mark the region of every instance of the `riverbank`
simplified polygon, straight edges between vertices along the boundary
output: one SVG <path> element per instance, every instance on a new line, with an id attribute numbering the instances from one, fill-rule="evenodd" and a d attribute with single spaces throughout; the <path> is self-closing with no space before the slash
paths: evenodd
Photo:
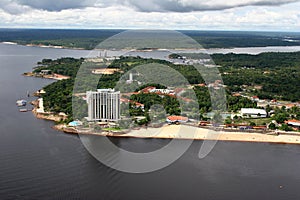
<path id="1" fill-rule="evenodd" d="M 171 51 L 174 53 L 197 53 L 218 54 L 226 54 L 230 53 L 239 54 L 248 54 L 255 55 L 268 52 L 296 52 L 300 51 L 300 46 L 298 45 L 280 46 L 268 46 L 264 45 L 263 46 L 259 46 L 237 47 L 232 46 L 234 47 L 213 48 L 215 47 L 209 48 L 198 48 L 196 49 L 192 48 L 188 49 L 188 48 L 183 49 L 179 48 L 169 49 L 155 49 L 150 51 L 152 51 L 158 50 L 159 51 Z M 7 42 L 3 41 L 5 42 L 0 42 L 0 44 L 15 45 L 25 46 L 30 47 L 47 48 L 54 49 L 80 50 L 87 51 L 99 50 L 100 51 L 105 49 L 96 49 L 98 48 L 92 49 L 80 48 L 64 46 L 47 45 L 37 44 L 25 44 L 13 42 Z M 119 51 L 121 53 L 119 54 L 124 54 L 133 49 L 124 49 Z M 150 50 L 144 50 L 145 51 L 143 52 L 148 51 Z M 139 50 L 136 49 L 137 53 Z"/>
<path id="2" fill-rule="evenodd" d="M 296 144 L 300 144 L 300 135 L 272 135 L 257 133 L 250 133 L 238 131 L 237 132 L 219 131 L 195 127 L 184 125 L 167 125 L 163 127 L 158 129 L 149 128 L 147 129 L 134 130 L 129 133 L 122 135 L 124 137 L 138 137 L 161 138 L 170 139 L 174 138 L 179 139 L 208 140 L 231 141 L 248 142 L 258 142 L 277 143 Z"/>
<path id="3" fill-rule="evenodd" d="M 102 137 L 128 138 L 151 139 L 172 139 L 195 140 L 206 140 L 219 141 L 242 142 L 271 143 L 284 144 L 295 144 L 300 145 L 300 135 L 294 134 L 278 134 L 280 135 L 270 134 L 252 133 L 237 131 L 238 132 L 219 131 L 203 128 L 196 127 L 185 125 L 165 125 L 160 128 L 141 128 L 137 130 L 131 130 L 123 133 L 113 132 L 104 132 L 98 133 L 89 131 L 89 129 L 78 130 L 72 127 L 61 124 L 53 127 L 56 130 L 64 132 L 64 133 L 80 135 L 92 135 Z"/>
<path id="4" fill-rule="evenodd" d="M 165 125 L 160 128 L 140 128 L 136 130 L 129 130 L 122 132 L 101 132 L 99 133 L 93 132 L 89 129 L 77 129 L 73 127 L 70 127 L 66 124 L 58 124 L 51 127 L 57 130 L 69 134 L 90 135 L 114 137 L 125 138 L 133 138 L 156 139 L 177 139 L 200 140 L 234 141 L 241 142 L 250 142 L 269 143 L 292 144 L 300 144 L 300 133 L 296 132 L 285 132 L 269 133 L 243 132 L 238 130 L 234 131 L 231 131 L 223 129 L 219 131 L 211 129 L 198 127 L 194 126 L 184 125 Z M 33 114 L 39 119 L 49 120 L 56 122 L 60 122 L 66 119 L 68 117 L 62 113 L 58 114 L 50 113 L 43 111 L 43 107 L 41 99 L 39 99 L 31 103 L 34 105 Z"/>
<path id="5" fill-rule="evenodd" d="M 5 42 L 1 42 L 1 44 L 16 45 L 18 45 L 30 47 L 48 48 L 59 49 L 64 49 L 79 50 L 85 50 L 87 49 L 81 48 L 70 47 L 64 46 L 52 45 L 36 44 L 28 43 L 24 44 L 16 42 L 9 42 L 3 41 Z"/>
<path id="6" fill-rule="evenodd" d="M 242 142 L 270 143 L 285 144 L 300 144 L 300 135 L 271 135 L 256 133 L 236 132 L 216 131 L 202 128 L 198 128 L 184 125 L 166 125 L 161 128 L 149 128 L 145 129 L 133 130 L 127 133 L 114 133 L 110 132 L 94 133 L 86 131 L 80 132 L 73 128 L 68 128 L 63 125 L 55 125 L 54 129 L 70 134 L 89 135 L 95 135 L 101 137 L 131 138 L 148 139 L 173 139 L 196 140 L 208 140 L 219 141 Z"/>
<path id="7" fill-rule="evenodd" d="M 48 48 L 60 49 L 64 49 L 79 50 L 85 50 L 87 49 L 81 48 L 70 47 L 64 46 L 59 46 L 51 45 L 35 44 L 26 44 L 23 46 L 33 47 Z M 20 45 L 22 44 L 17 44 Z"/>
<path id="8" fill-rule="evenodd" d="M 67 117 L 68 116 L 63 113 L 55 114 L 56 113 L 46 112 L 44 110 L 43 104 L 43 100 L 44 99 L 40 98 L 36 100 L 31 102 L 31 103 L 34 107 L 32 111 L 32 112 L 36 118 L 41 119 L 57 122 L 60 122 L 66 119 Z"/>
<path id="9" fill-rule="evenodd" d="M 38 75 L 32 72 L 27 72 L 22 74 L 24 75 L 22 76 L 31 77 L 44 78 L 48 79 L 59 80 L 63 80 L 70 79 L 70 77 L 69 76 L 65 76 L 60 74 L 54 74 L 56 73 L 49 75 Z"/>

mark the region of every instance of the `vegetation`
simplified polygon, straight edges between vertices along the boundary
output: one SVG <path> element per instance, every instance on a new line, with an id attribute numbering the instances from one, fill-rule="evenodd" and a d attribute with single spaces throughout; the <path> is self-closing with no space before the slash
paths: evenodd
<path id="1" fill-rule="evenodd" d="M 13 42 L 17 42 L 21 44 L 49 45 L 56 46 L 62 46 L 72 48 L 94 49 L 98 44 L 106 39 L 125 30 L 74 30 L 60 29 L 61 30 L 50 29 L 0 29 L 0 42 L 8 41 Z M 197 41 L 205 48 L 220 48 L 243 47 L 253 47 L 276 46 L 300 46 L 299 38 L 300 39 L 299 33 L 282 33 L 260 32 L 242 32 L 234 31 L 236 32 L 226 31 L 180 31 L 183 33 Z M 290 41 L 286 40 L 286 37 L 292 38 L 295 41 Z"/>
<path id="2" fill-rule="evenodd" d="M 63 75 L 72 77 L 76 77 L 79 67 L 80 67 L 84 60 L 83 58 L 79 59 L 71 58 L 59 58 L 61 59 L 54 60 L 48 59 L 44 59 L 40 62 L 38 63 L 39 67 L 35 68 L 33 72 L 36 73 L 38 73 L 42 71 L 43 70 L 51 70 L 52 73 L 55 73 Z"/>
<path id="3" fill-rule="evenodd" d="M 255 95 L 262 99 L 276 99 L 297 102 L 300 98 L 300 94 L 298 89 L 300 85 L 300 52 L 295 52 L 293 53 L 263 53 L 258 55 L 236 54 L 228 54 L 224 55 L 220 54 L 214 54 L 212 57 L 215 63 L 223 67 L 219 69 L 222 74 L 222 77 L 225 84 L 235 91 L 246 89 L 253 95 Z M 255 85 L 261 85 L 262 89 L 255 89 Z M 242 86 L 248 86 L 245 88 Z"/>
<path id="4" fill-rule="evenodd" d="M 261 98 L 288 100 L 291 101 L 298 101 L 300 97 L 298 90 L 300 79 L 299 69 L 300 65 L 300 52 L 294 53 L 265 53 L 257 55 L 233 54 L 229 54 L 223 55 L 219 54 L 211 55 L 216 64 L 222 66 L 219 70 L 226 86 L 226 94 L 228 111 L 236 112 L 244 107 L 252 108 L 256 108 L 257 104 L 249 99 L 241 96 L 232 96 L 232 92 L 242 92 L 251 95 L 256 95 Z M 121 70 L 113 74 L 100 76 L 91 74 L 91 69 L 105 67 L 106 65 L 101 66 L 97 63 L 84 62 L 84 59 L 64 58 L 53 60 L 45 58 L 33 72 L 39 72 L 44 69 L 48 69 L 60 74 L 72 77 L 67 80 L 59 81 L 45 87 L 46 94 L 43 95 L 46 109 L 53 112 L 64 112 L 70 116 L 73 114 L 79 118 L 86 116 L 86 103 L 79 97 L 73 98 L 80 106 L 72 111 L 72 99 L 73 88 L 76 76 L 79 70 L 83 75 L 77 90 L 83 93 L 84 92 L 95 88 L 89 86 L 93 79 L 98 81 L 97 88 L 114 88 L 116 84 L 125 73 L 139 65 L 153 63 L 166 65 L 177 71 L 181 74 L 188 80 L 190 84 L 199 84 L 205 82 L 198 72 L 193 66 L 185 65 L 175 65 L 167 61 L 152 59 L 145 59 L 138 57 L 122 57 L 119 59 L 107 64 L 107 68 L 117 68 Z M 196 85 L 193 89 L 199 102 L 191 102 L 181 107 L 177 99 L 170 96 L 164 95 L 139 93 L 130 97 L 131 102 L 138 102 L 144 105 L 144 109 L 135 106 L 134 103 L 130 103 L 130 116 L 145 116 L 145 119 L 137 122 L 138 124 L 148 123 L 150 119 L 149 109 L 154 105 L 159 104 L 163 106 L 167 114 L 174 115 L 181 114 L 182 109 L 192 111 L 186 114 L 191 117 L 203 119 L 203 114 L 212 111 L 210 92 L 207 87 L 201 87 Z M 286 120 L 291 118 L 300 119 L 300 109 L 296 107 L 289 109 L 274 109 L 275 114 L 271 118 L 262 123 L 267 124 L 272 120 L 282 123 Z M 148 86 L 153 86 L 164 89 L 165 85 L 155 84 L 151 84 L 139 85 L 135 83 L 128 85 L 122 82 L 119 86 L 124 91 L 129 88 L 133 87 L 133 91 L 139 91 Z M 180 95 L 183 98 L 191 98 L 191 93 L 187 92 Z M 260 124 L 258 121 L 252 120 L 252 124 Z M 79 66 L 85 65 L 83 71 Z M 267 112 L 274 108 L 268 107 Z M 199 112 L 198 116 L 191 115 Z"/>

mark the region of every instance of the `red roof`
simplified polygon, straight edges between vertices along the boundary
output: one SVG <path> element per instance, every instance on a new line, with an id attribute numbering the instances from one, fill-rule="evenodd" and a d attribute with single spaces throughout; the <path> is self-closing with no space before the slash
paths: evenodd
<path id="1" fill-rule="evenodd" d="M 300 121 L 295 119 L 291 119 L 293 120 L 288 120 L 284 122 L 286 123 L 300 123 Z"/>
<path id="2" fill-rule="evenodd" d="M 287 104 L 285 105 L 287 108 L 291 108 L 297 105 L 295 104 Z"/>
<path id="3" fill-rule="evenodd" d="M 142 104 L 138 102 L 133 102 L 134 105 L 138 107 L 144 107 L 144 104 Z"/>
<path id="4" fill-rule="evenodd" d="M 153 86 L 149 86 L 141 90 L 142 92 L 146 93 L 153 89 L 155 89 L 157 88 Z"/>
<path id="5" fill-rule="evenodd" d="M 239 93 L 235 93 L 233 94 L 232 95 L 232 96 L 237 97 L 241 96 L 241 94 Z"/>
<path id="6" fill-rule="evenodd" d="M 120 101 L 126 103 L 127 103 L 131 100 L 125 98 L 121 98 Z"/>
<path id="7" fill-rule="evenodd" d="M 256 129 L 266 129 L 268 127 L 264 126 L 254 126 L 251 128 Z"/>
<path id="8" fill-rule="evenodd" d="M 169 116 L 167 119 L 171 121 L 188 121 L 188 118 L 187 117 L 179 116 Z"/>
<path id="9" fill-rule="evenodd" d="M 181 88 L 175 88 L 174 92 L 177 93 L 179 93 L 183 91 L 185 89 Z"/>

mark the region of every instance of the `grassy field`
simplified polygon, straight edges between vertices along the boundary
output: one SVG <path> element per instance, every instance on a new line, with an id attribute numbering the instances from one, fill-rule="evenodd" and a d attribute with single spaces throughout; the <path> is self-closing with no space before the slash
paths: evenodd
<path id="1" fill-rule="evenodd" d="M 270 123 L 271 121 L 272 123 L 272 119 L 270 118 L 261 118 L 259 119 L 244 119 L 237 121 L 240 123 L 245 123 L 250 124 L 252 122 L 256 124 L 257 125 L 265 125 Z"/>

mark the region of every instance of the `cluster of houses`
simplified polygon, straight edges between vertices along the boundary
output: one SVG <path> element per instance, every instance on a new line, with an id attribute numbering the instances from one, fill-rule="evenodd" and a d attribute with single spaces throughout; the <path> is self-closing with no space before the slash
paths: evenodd
<path id="1" fill-rule="evenodd" d="M 183 91 L 182 89 L 178 90 L 178 89 L 173 90 L 171 89 L 159 89 L 153 86 L 149 86 L 137 92 L 125 94 L 121 94 L 120 92 L 109 89 L 103 89 L 96 92 L 87 92 L 87 100 L 89 107 L 89 121 L 104 121 L 116 121 L 120 119 L 120 105 L 123 103 L 129 103 L 137 108 L 144 110 L 144 104 L 131 100 L 127 97 L 133 94 L 146 93 L 154 93 L 163 96 L 169 95 L 170 96 L 180 96 L 179 94 Z M 234 116 L 250 119 L 267 118 L 270 114 L 265 109 L 253 108 L 242 108 L 239 113 L 233 114 L 229 114 L 233 120 Z M 168 116 L 165 121 L 169 124 L 180 124 L 189 122 L 191 120 L 189 118 L 182 116 Z M 296 130 L 300 130 L 300 121 L 296 120 L 288 120 L 284 123 Z M 248 128 L 245 124 L 239 125 L 230 125 L 223 125 L 229 127 L 238 127 L 247 129 Z M 267 124 L 266 126 L 254 126 L 250 129 L 264 130 L 267 128 Z M 201 121 L 198 125 L 203 126 L 212 125 L 207 121 Z M 259 102 L 261 101 L 258 97 L 254 96 L 249 98 L 253 101 Z M 214 87 L 219 86 L 223 82 L 217 81 L 211 85 Z M 275 100 L 271 102 L 275 104 L 279 103 Z M 106 109 L 104 113 L 102 113 L 104 108 Z M 297 106 L 299 105 L 293 104 L 292 106 Z M 108 99 L 103 100 L 104 97 Z M 78 123 L 72 125 L 76 126 Z"/>
<path id="2" fill-rule="evenodd" d="M 194 85 L 193 86 L 193 87 L 197 86 L 201 87 L 214 88 L 216 90 L 220 90 L 218 89 L 224 88 L 227 86 L 225 85 L 224 84 L 222 80 L 214 80 L 216 81 L 208 84 L 202 83 Z"/>
<path id="3" fill-rule="evenodd" d="M 209 88 L 213 88 L 217 90 L 221 89 L 219 88 L 223 88 L 226 86 L 224 85 L 222 80 L 217 80 L 213 83 L 211 83 L 206 86 Z"/>
<path id="4" fill-rule="evenodd" d="M 126 93 L 123 94 L 120 100 L 122 104 L 123 103 L 130 103 L 135 106 L 137 107 L 135 108 L 140 108 L 144 109 L 144 104 L 130 100 L 129 100 L 127 96 L 130 96 L 134 94 L 145 93 L 153 93 L 164 96 L 164 95 L 175 96 L 176 94 L 177 93 L 173 90 L 167 89 L 157 89 L 157 88 L 153 86 L 149 86 L 145 88 L 138 92 Z"/>
<path id="5" fill-rule="evenodd" d="M 141 90 L 141 92 L 146 93 L 153 93 L 161 95 L 166 95 L 175 96 L 175 92 L 174 90 L 164 89 L 157 89 L 157 88 L 153 86 L 148 86 L 150 87 L 147 87 Z"/>
<path id="6" fill-rule="evenodd" d="M 289 102 L 282 102 L 275 99 L 270 100 L 268 99 L 261 99 L 257 96 L 253 96 L 249 97 L 250 96 L 243 95 L 240 93 L 233 93 L 232 96 L 239 97 L 237 96 L 241 96 L 249 99 L 255 102 L 257 102 L 257 106 L 260 107 L 265 107 L 269 105 L 270 106 L 274 106 L 279 108 L 284 107 L 287 109 L 290 109 L 295 106 L 298 107 L 300 107 L 300 102 L 295 103 Z"/>
<path id="7" fill-rule="evenodd" d="M 176 65 L 192 65 L 196 64 L 207 65 L 209 63 L 211 63 L 211 59 L 209 58 L 205 58 L 197 59 L 187 58 L 186 56 L 182 56 L 178 55 L 178 57 L 173 59 L 170 59 L 171 62 Z"/>

